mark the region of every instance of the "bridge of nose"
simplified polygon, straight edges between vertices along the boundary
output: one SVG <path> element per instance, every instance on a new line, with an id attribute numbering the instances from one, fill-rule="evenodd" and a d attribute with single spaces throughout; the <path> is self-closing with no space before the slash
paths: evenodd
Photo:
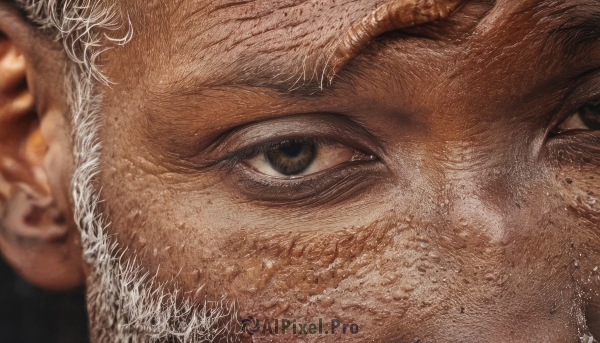
<path id="1" fill-rule="evenodd" d="M 412 154 L 422 157 L 413 157 L 420 161 L 418 169 L 406 164 L 398 169 L 407 168 L 412 180 L 410 187 L 413 194 L 407 196 L 405 191 L 399 193 L 399 197 L 410 197 L 415 204 L 416 209 L 415 216 L 420 218 L 424 225 L 434 228 L 432 240 L 445 241 L 454 241 L 456 246 L 485 245 L 491 248 L 507 244 L 517 232 L 524 233 L 523 226 L 536 227 L 535 209 L 528 205 L 534 201 L 537 187 L 532 186 L 544 181 L 533 173 L 526 173 L 527 168 L 514 168 L 515 164 L 522 165 L 534 163 L 516 150 L 527 150 L 528 147 L 515 148 L 509 137 L 490 138 L 486 136 L 486 142 L 471 139 L 466 132 L 462 138 L 455 134 L 452 141 L 433 140 L 421 151 L 416 151 Z"/>

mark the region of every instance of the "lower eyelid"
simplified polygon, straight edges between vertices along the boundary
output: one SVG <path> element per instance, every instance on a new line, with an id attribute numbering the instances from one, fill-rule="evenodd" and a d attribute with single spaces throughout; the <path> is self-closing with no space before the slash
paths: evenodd
<path id="1" fill-rule="evenodd" d="M 251 167 L 241 163 L 234 167 L 224 181 L 231 187 L 233 192 L 240 193 L 249 199 L 265 203 L 270 206 L 278 203 L 290 205 L 316 205 L 336 199 L 350 197 L 354 192 L 376 183 L 387 170 L 384 164 L 374 160 L 344 163 L 319 173 L 300 177 L 290 178 L 266 177 L 254 171 Z"/>

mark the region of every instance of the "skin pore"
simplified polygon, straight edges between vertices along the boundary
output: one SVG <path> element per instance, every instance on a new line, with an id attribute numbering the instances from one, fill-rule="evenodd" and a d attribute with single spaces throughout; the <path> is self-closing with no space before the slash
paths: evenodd
<path id="1" fill-rule="evenodd" d="M 329 322 L 332 318 L 361 327 L 357 334 L 320 335 L 242 334 L 235 339 L 244 342 L 596 342 L 600 334 L 600 82 L 600 8 L 594 0 L 400 1 L 366 0 L 140 1 L 120 1 L 118 9 L 127 14 L 135 36 L 129 43 L 104 52 L 98 59 L 110 84 L 98 83 L 95 93 L 102 95 L 96 115 L 102 147 L 96 178 L 75 173 L 82 188 L 93 185 L 101 200 L 96 207 L 71 198 L 72 154 L 66 105 L 43 101 L 62 89 L 53 86 L 63 68 L 49 67 L 28 70 L 25 84 L 18 73 L 11 84 L 31 87 L 43 137 L 50 143 L 44 161 L 52 195 L 64 217 L 58 241 L 71 240 L 71 218 L 103 218 L 96 228 L 83 226 L 81 238 L 85 259 L 92 341 L 118 342 L 110 333 L 130 324 L 134 341 L 144 341 L 143 334 L 166 338 L 164 307 L 153 312 L 161 298 L 151 291 L 160 285 L 173 296 L 163 299 L 185 305 L 223 300 L 235 305 L 234 322 L 247 318 L 294 319 L 299 323 Z M 118 305 L 102 291 L 112 286 L 130 292 L 117 322 L 109 315 Z M 29 66 L 62 59 L 61 51 L 44 47 L 44 57 Z M 11 24 L 0 23 L 7 37 L 19 38 Z M 41 44 L 33 41 L 25 55 L 40 54 Z M 59 287 L 77 285 L 84 276 L 77 274 Z M 8 248 L 3 227 L 0 241 L 3 254 L 11 255 Z M 101 264 L 110 252 L 122 265 Z M 95 251 L 92 228 L 104 235 Z M 135 302 L 138 286 L 151 295 Z M 101 246 L 108 243 L 118 243 L 118 250 Z M 407 10 L 409 2 L 421 9 Z M 73 256 L 73 248 L 60 256 Z"/>
<path id="2" fill-rule="evenodd" d="M 578 342 L 592 334 L 600 336 L 599 313 L 600 195 L 600 131 L 581 127 L 573 117 L 583 106 L 600 101 L 599 47 L 590 36 L 599 33 L 590 26 L 600 10 L 594 1 L 467 1 L 446 20 L 386 33 L 375 38 L 329 82 L 322 80 L 330 47 L 352 27 L 385 2 L 381 1 L 255 1 L 247 2 L 143 2 L 126 4 L 136 35 L 129 45 L 105 53 L 105 73 L 115 84 L 104 88 L 101 171 L 102 207 L 118 244 L 129 247 L 125 258 L 136 258 L 146 271 L 180 287 L 195 299 L 219 299 L 223 295 L 238 302 L 240 318 L 293 318 L 304 324 L 330 318 L 361 325 L 359 334 L 343 336 L 344 341 L 421 342 Z M 317 150 L 340 149 L 340 163 L 303 177 L 271 176 L 252 167 L 256 158 L 286 142 L 311 141 Z M 338 341 L 341 336 L 253 335 L 251 341 Z M 375 158 L 342 159 L 350 151 Z"/>

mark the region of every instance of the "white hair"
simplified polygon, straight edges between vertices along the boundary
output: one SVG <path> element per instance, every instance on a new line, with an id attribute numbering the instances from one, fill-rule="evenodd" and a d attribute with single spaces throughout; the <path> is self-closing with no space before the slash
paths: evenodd
<path id="1" fill-rule="evenodd" d="M 235 332 L 230 331 L 236 318 L 235 304 L 224 300 L 197 302 L 187 298 L 182 299 L 176 287 L 168 287 L 157 282 L 155 277 L 143 272 L 134 260 L 123 261 L 124 248 L 117 245 L 107 233 L 107 222 L 99 209 L 100 195 L 96 192 L 95 182 L 99 169 L 101 146 L 98 136 L 101 123 L 100 115 L 101 95 L 95 89 L 98 83 L 108 84 L 109 80 L 101 73 L 101 67 L 97 64 L 98 56 L 112 46 L 126 44 L 132 37 L 132 25 L 128 18 L 123 16 L 116 0 L 17 0 L 18 5 L 25 11 L 31 21 L 50 33 L 63 44 L 68 59 L 65 83 L 65 89 L 71 114 L 73 154 L 76 168 L 71 183 L 75 221 L 80 231 L 84 260 L 92 269 L 87 281 L 87 297 L 92 342 L 202 342 L 218 340 L 235 341 Z M 122 37 L 110 36 L 124 31 Z"/>

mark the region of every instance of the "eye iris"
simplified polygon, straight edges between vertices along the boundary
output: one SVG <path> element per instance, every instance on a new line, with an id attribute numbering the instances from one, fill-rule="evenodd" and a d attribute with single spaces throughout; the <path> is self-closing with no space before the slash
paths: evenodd
<path id="1" fill-rule="evenodd" d="M 579 113 L 582 121 L 586 126 L 593 130 L 600 130 L 600 104 L 596 105 L 588 105 L 582 108 Z"/>
<path id="2" fill-rule="evenodd" d="M 316 147 L 314 143 L 288 141 L 283 143 L 278 147 L 267 152 L 266 153 L 266 157 L 274 169 L 285 175 L 294 175 L 300 173 L 310 166 L 316 155 Z"/>

